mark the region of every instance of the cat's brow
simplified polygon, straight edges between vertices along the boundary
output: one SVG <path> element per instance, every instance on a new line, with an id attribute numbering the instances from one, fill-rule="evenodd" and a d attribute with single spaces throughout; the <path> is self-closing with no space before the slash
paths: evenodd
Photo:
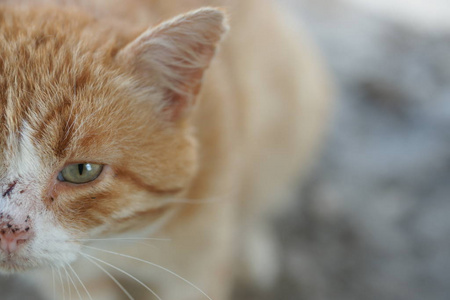
<path id="1" fill-rule="evenodd" d="M 51 141 L 51 145 L 55 155 L 58 157 L 64 157 L 67 148 L 72 138 L 72 133 L 71 126 L 73 126 L 73 119 L 71 115 L 67 116 L 66 111 L 67 107 L 72 106 L 67 102 L 61 102 L 51 108 L 43 118 L 38 129 L 35 134 L 35 141 L 41 141 L 45 138 Z M 55 122 L 57 124 L 58 130 L 49 130 L 49 128 L 53 128 Z M 62 116 L 65 121 L 62 124 L 60 120 Z M 49 136 L 53 136 L 54 137 L 49 139 Z"/>

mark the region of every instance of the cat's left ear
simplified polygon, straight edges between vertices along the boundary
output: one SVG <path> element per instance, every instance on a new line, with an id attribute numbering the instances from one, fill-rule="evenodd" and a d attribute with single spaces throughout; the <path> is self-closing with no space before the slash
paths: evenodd
<path id="1" fill-rule="evenodd" d="M 138 76 L 147 85 L 157 89 L 164 95 L 163 104 L 164 111 L 169 112 L 171 118 L 178 118 L 186 114 L 192 106 L 201 86 L 203 75 L 215 53 L 217 44 L 227 30 L 226 18 L 223 12 L 217 9 L 209 8 L 203 8 L 174 18 L 146 31 L 120 51 L 116 58 L 119 62 L 131 67 Z"/>

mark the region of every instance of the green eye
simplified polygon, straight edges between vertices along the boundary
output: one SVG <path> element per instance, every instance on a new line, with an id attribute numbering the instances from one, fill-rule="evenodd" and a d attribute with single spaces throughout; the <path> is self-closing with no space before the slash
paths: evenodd
<path id="1" fill-rule="evenodd" d="M 82 164 L 72 164 L 67 166 L 58 174 L 57 179 L 60 181 L 65 181 L 76 184 L 80 184 L 89 182 L 95 180 L 99 176 L 103 169 L 103 165 L 87 163 Z"/>

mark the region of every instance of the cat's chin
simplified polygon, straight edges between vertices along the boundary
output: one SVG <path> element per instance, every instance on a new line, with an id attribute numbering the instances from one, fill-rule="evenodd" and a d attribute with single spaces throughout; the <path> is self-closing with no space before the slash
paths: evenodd
<path id="1" fill-rule="evenodd" d="M 49 261 L 46 259 L 38 258 L 34 258 L 21 255 L 0 255 L 0 274 L 8 274 L 28 272 L 29 271 L 47 268 L 58 263 L 54 261 Z M 70 258 L 65 256 L 66 261 L 61 263 L 62 265 L 69 264 L 77 259 L 77 255 L 70 255 Z"/>
<path id="2" fill-rule="evenodd" d="M 14 259 L 9 258 L 5 258 L 1 260 L 0 261 L 0 274 L 8 274 L 24 272 L 44 267 L 37 264 L 32 263 L 29 259 L 24 258 Z"/>

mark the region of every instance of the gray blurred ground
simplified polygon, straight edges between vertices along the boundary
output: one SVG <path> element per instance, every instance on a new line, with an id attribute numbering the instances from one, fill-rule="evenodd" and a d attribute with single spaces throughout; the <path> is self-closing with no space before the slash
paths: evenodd
<path id="1" fill-rule="evenodd" d="M 301 190 L 301 196 L 295 211 L 277 223 L 277 231 L 283 247 L 284 270 L 278 284 L 273 290 L 262 295 L 252 295 L 246 291 L 240 299 L 277 300 L 450 300 L 450 31 L 419 30 L 411 26 L 395 22 L 348 5 L 338 0 L 280 0 L 304 23 L 320 46 L 336 79 L 339 92 L 332 128 L 319 163 Z M 37 299 L 32 293 L 27 293 L 22 284 L 13 279 L 0 280 L 0 300 Z"/>
<path id="2" fill-rule="evenodd" d="M 280 221 L 278 232 L 284 247 L 285 270 L 276 290 L 266 297 L 260 296 L 256 299 L 361 300 L 445 300 L 450 299 L 450 31 L 433 31 L 395 22 L 346 5 L 341 1 L 307 0 L 303 1 L 283 0 L 293 12 L 299 15 L 321 47 L 335 77 L 340 91 L 335 118 L 319 164 L 302 191 L 301 200 L 289 217 Z"/>

